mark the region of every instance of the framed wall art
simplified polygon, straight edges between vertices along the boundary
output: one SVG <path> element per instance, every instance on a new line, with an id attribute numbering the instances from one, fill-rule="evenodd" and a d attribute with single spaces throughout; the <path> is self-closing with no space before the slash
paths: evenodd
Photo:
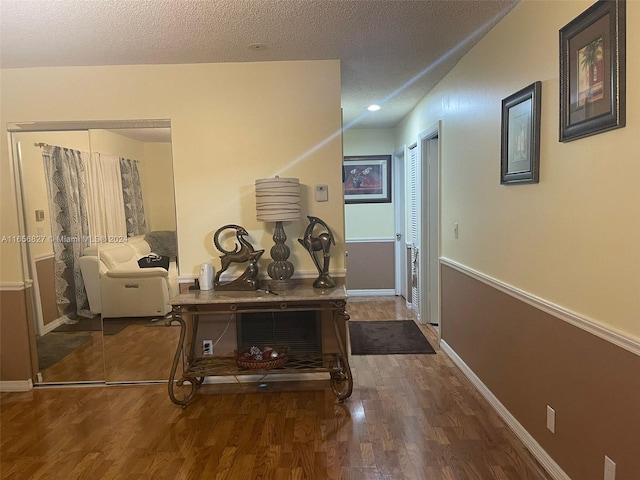
<path id="1" fill-rule="evenodd" d="M 537 81 L 502 100 L 501 141 L 501 169 L 500 184 L 510 184 L 539 183 L 540 132 L 541 82 Z"/>
<path id="2" fill-rule="evenodd" d="M 624 0 L 616 0 L 608 1 L 600 0 L 570 22 L 560 30 L 560 127 L 559 138 L 562 143 L 625 126 L 626 76 L 626 4 Z"/>
<path id="3" fill-rule="evenodd" d="M 345 156 L 343 164 L 343 183 L 345 204 L 363 203 L 391 203 L 391 155 L 374 155 L 372 156 Z"/>

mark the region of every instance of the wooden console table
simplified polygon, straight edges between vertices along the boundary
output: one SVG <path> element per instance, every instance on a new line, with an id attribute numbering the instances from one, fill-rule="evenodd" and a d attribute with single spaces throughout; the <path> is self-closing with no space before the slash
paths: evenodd
<path id="1" fill-rule="evenodd" d="M 172 319 L 180 323 L 180 335 L 168 383 L 169 396 L 172 402 L 185 408 L 193 399 L 197 390 L 202 384 L 206 376 L 213 376 L 263 374 L 329 372 L 331 389 L 341 402 L 351 395 L 353 387 L 353 381 L 348 359 L 348 348 L 346 342 L 346 322 L 350 319 L 345 310 L 347 297 L 345 286 L 340 286 L 326 290 L 315 289 L 310 286 L 300 285 L 291 290 L 274 293 L 262 291 L 191 291 L 180 294 L 171 300 L 172 310 Z M 279 312 L 313 311 L 330 317 L 337 344 L 337 352 L 322 353 L 318 355 L 295 355 L 293 351 L 284 367 L 267 370 L 246 370 L 238 367 L 234 357 L 205 357 L 196 355 L 196 342 L 200 315 L 256 313 Z M 177 387 L 183 388 L 186 382 L 191 386 L 182 399 L 176 396 Z M 178 367 L 184 358 L 182 373 L 178 375 Z"/>

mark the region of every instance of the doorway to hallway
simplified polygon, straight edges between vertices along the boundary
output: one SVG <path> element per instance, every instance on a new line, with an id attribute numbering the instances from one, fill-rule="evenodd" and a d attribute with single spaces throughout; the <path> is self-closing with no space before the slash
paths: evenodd
<path id="1" fill-rule="evenodd" d="M 396 215 L 402 218 L 406 228 L 406 239 L 404 243 L 404 249 L 406 253 L 406 263 L 397 268 L 401 271 L 406 264 L 407 305 L 416 314 L 418 321 L 438 326 L 440 319 L 440 281 L 439 277 L 440 235 L 440 165 L 439 124 L 433 128 L 421 133 L 417 142 L 406 149 L 406 212 L 403 216 L 402 210 L 397 205 Z"/>

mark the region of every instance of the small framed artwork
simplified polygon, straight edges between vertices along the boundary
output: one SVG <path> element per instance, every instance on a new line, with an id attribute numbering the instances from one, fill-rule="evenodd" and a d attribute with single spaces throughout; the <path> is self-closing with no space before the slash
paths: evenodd
<path id="1" fill-rule="evenodd" d="M 343 183 L 345 204 L 363 203 L 391 203 L 391 155 L 374 155 L 372 156 L 345 156 L 343 166 Z"/>
<path id="2" fill-rule="evenodd" d="M 625 36 L 626 30 L 626 4 L 624 0 L 600 0 L 569 23 L 560 30 L 560 125 L 559 138 L 562 143 L 625 126 L 625 114 L 626 86 L 625 82 L 626 58 Z"/>
<path id="3" fill-rule="evenodd" d="M 501 184 L 512 184 L 539 183 L 540 132 L 541 82 L 537 81 L 502 100 L 501 156 L 501 173 L 500 180 Z"/>

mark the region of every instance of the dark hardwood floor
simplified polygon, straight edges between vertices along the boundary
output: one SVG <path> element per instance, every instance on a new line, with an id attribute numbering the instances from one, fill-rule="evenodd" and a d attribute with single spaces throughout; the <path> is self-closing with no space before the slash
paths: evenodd
<path id="1" fill-rule="evenodd" d="M 214 385 L 203 385 L 194 403 L 184 410 L 169 402 L 166 385 L 101 386 L 95 387 L 38 388 L 25 393 L 3 393 L 0 397 L 0 475 L 2 479 L 293 479 L 297 479 L 546 480 L 550 478 L 494 411 L 438 347 L 436 333 L 430 326 L 418 325 L 438 353 L 430 355 L 350 356 L 355 383 L 352 397 L 341 405 L 330 390 L 328 380 Z M 348 310 L 353 320 L 388 320 L 413 318 L 401 298 L 349 298 Z M 136 355 L 134 345 L 120 355 Z"/>

